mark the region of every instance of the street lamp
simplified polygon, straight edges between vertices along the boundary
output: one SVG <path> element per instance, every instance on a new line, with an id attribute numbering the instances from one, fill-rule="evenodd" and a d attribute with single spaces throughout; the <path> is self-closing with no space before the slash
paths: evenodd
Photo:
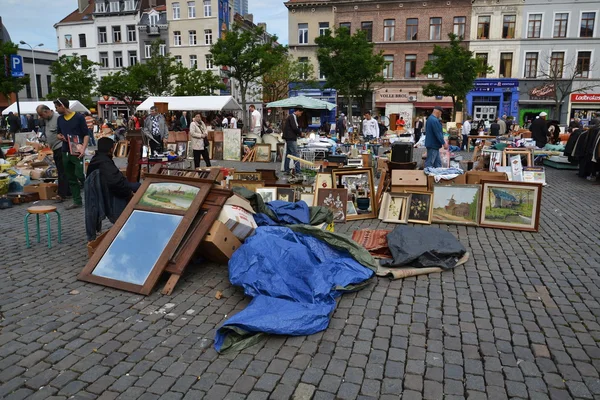
<path id="1" fill-rule="evenodd" d="M 38 45 L 33 47 L 25 41 L 21 40 L 20 44 L 29 46 L 32 52 L 33 64 L 34 79 L 35 85 L 35 89 L 36 101 L 39 101 L 39 96 L 37 78 L 35 63 L 35 58 L 34 49 L 43 46 L 43 43 L 38 44 Z"/>

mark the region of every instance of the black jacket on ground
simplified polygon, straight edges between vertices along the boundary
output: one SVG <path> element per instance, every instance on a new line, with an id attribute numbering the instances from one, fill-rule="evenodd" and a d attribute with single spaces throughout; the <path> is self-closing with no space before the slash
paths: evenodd
<path id="1" fill-rule="evenodd" d="M 287 118 L 284 123 L 283 130 L 283 134 L 282 136 L 285 141 L 297 141 L 297 138 L 301 136 L 301 131 L 297 124 L 294 114 L 290 114 Z"/>
<path id="2" fill-rule="evenodd" d="M 532 137 L 535 141 L 537 147 L 542 148 L 547 144 L 548 138 L 547 138 L 549 133 L 546 120 L 541 118 L 536 118 L 532 123 L 529 129 L 532 133 Z"/>
<path id="3" fill-rule="evenodd" d="M 109 155 L 102 153 L 96 153 L 91 160 L 87 172 L 87 176 L 91 175 L 93 171 L 98 170 L 100 171 L 100 175 L 107 186 L 111 194 L 117 197 L 128 200 L 132 194 L 132 191 L 125 177 L 118 168 L 117 168 L 112 159 Z"/>

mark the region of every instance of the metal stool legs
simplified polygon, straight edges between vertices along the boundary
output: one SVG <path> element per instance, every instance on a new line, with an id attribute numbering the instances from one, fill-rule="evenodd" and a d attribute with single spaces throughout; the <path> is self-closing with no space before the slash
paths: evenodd
<path id="1" fill-rule="evenodd" d="M 28 219 L 31 214 L 28 212 L 24 218 L 24 222 L 26 242 L 26 247 L 29 248 L 31 247 L 29 233 L 29 226 Z M 49 212 L 45 214 L 46 220 L 47 234 L 48 244 L 48 248 L 52 249 L 51 240 L 51 224 Z M 58 240 L 58 244 L 62 242 L 62 234 L 61 217 L 59 211 L 54 211 L 57 216 Z M 37 241 L 40 244 L 41 240 L 40 221 L 39 214 L 36 214 Z"/>

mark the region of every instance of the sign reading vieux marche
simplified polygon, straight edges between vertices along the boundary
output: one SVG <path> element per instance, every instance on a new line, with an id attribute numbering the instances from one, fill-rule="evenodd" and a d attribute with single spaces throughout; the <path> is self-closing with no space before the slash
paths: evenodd
<path id="1" fill-rule="evenodd" d="M 555 88 L 554 84 L 544 84 L 544 85 L 532 88 L 529 92 L 529 95 L 532 100 L 546 99 L 550 99 L 554 98 L 555 94 Z"/>
<path id="2" fill-rule="evenodd" d="M 572 93 L 571 96 L 571 102 L 575 103 L 596 102 L 600 102 L 600 94 L 594 94 L 576 93 Z"/>

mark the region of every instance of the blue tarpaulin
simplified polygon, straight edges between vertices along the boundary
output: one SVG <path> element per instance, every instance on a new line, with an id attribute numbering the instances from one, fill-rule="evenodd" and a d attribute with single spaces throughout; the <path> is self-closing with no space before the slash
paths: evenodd
<path id="1" fill-rule="evenodd" d="M 267 214 L 259 213 L 255 215 L 255 221 L 259 226 L 270 225 L 281 225 L 304 224 L 310 224 L 310 210 L 308 206 L 304 201 L 290 202 L 276 200 L 266 203 L 266 207 L 274 214 L 275 219 L 270 218 Z"/>
<path id="2" fill-rule="evenodd" d="M 363 288 L 374 274 L 373 270 L 364 266 L 354 259 L 347 250 L 337 249 L 311 235 L 298 232 L 286 227 L 263 226 L 258 228 L 234 254 L 229 262 L 229 278 L 232 284 L 243 287 L 245 294 L 253 298 L 247 308 L 229 318 L 217 332 L 215 344 L 216 351 L 238 350 L 255 343 L 262 333 L 284 335 L 308 335 L 327 329 L 330 316 L 336 305 L 335 298 L 340 296 L 343 292 Z"/>

